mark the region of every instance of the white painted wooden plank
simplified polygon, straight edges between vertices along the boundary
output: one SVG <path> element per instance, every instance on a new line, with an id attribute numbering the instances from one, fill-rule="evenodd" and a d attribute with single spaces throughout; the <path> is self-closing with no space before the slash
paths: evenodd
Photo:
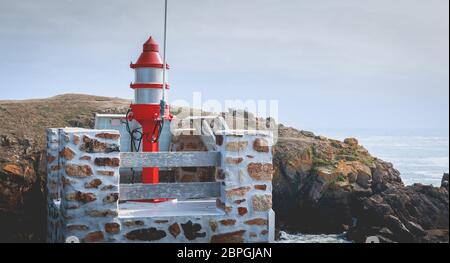
<path id="1" fill-rule="evenodd" d="M 208 152 L 141 152 L 137 153 L 133 152 L 124 152 L 120 153 L 121 163 L 121 167 L 137 168 L 140 167 L 213 167 L 217 166 L 220 162 L 220 152 L 214 151 L 210 151 Z"/>
<path id="2" fill-rule="evenodd" d="M 139 200 L 146 199 L 165 198 L 188 199 L 201 199 L 219 197 L 220 195 L 220 182 L 204 182 L 198 183 L 172 183 L 150 184 L 121 184 L 119 188 L 119 200 Z"/>

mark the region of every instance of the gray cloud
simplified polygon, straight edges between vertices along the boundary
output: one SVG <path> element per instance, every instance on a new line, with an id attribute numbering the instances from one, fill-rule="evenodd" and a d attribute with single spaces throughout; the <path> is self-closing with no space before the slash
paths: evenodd
<path id="1" fill-rule="evenodd" d="M 208 98 L 275 98 L 280 100 L 281 120 L 297 127 L 314 129 L 318 127 L 365 128 L 416 128 L 423 127 L 448 129 L 448 100 L 449 40 L 448 0 L 423 1 L 419 0 L 343 0 L 339 1 L 273 0 L 220 1 L 214 0 L 170 0 L 169 30 L 169 61 L 171 65 L 172 98 L 190 98 L 193 91 L 202 91 Z M 74 1 L 26 0 L 10 1 L 0 0 L 0 85 L 3 98 L 43 97 L 68 92 L 78 92 L 131 98 L 132 92 L 127 86 L 133 77 L 127 63 L 137 58 L 142 43 L 149 33 L 162 40 L 162 0 Z"/>

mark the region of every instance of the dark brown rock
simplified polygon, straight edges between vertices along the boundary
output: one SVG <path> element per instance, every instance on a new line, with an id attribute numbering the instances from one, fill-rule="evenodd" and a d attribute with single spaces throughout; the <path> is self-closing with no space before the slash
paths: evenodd
<path id="1" fill-rule="evenodd" d="M 96 232 L 91 232 L 86 235 L 83 240 L 84 242 L 89 243 L 101 242 L 104 241 L 104 235 L 102 231 L 94 231 Z"/>
<path id="2" fill-rule="evenodd" d="M 113 222 L 111 223 L 106 223 L 104 227 L 105 227 L 105 231 L 108 233 L 112 234 L 116 234 L 120 232 L 120 224 Z"/>
<path id="3" fill-rule="evenodd" d="M 96 200 L 96 195 L 93 193 L 85 193 L 79 191 L 75 192 L 66 194 L 66 198 L 67 200 L 83 202 L 83 203 L 87 203 L 92 202 Z"/>
<path id="4" fill-rule="evenodd" d="M 117 189 L 117 186 L 113 185 L 107 185 L 103 187 L 100 189 L 103 191 L 108 191 Z"/>
<path id="5" fill-rule="evenodd" d="M 167 236 L 166 232 L 162 230 L 159 230 L 153 227 L 149 228 L 141 229 L 139 229 L 131 231 L 125 234 L 125 236 L 128 240 L 147 241 L 154 241 L 162 239 Z"/>
<path id="6" fill-rule="evenodd" d="M 85 183 L 85 188 L 89 189 L 92 188 L 98 188 L 98 185 L 99 187 L 102 183 L 103 182 L 99 179 L 93 179 L 93 180 L 87 183 Z"/>
<path id="7" fill-rule="evenodd" d="M 238 231 L 215 235 L 212 236 L 210 242 L 213 243 L 243 243 L 244 241 L 244 237 L 243 237 L 246 231 L 245 230 L 242 230 Z"/>
<path id="8" fill-rule="evenodd" d="M 59 155 L 61 156 L 59 157 L 65 158 L 67 160 L 72 160 L 74 158 L 75 154 L 75 152 L 71 149 L 69 147 L 65 147 L 64 149 L 60 151 Z"/>
<path id="9" fill-rule="evenodd" d="M 209 223 L 210 229 L 211 227 L 212 232 L 216 232 L 218 226 L 216 222 L 214 220 L 210 220 Z"/>
<path id="10" fill-rule="evenodd" d="M 240 196 L 245 196 L 247 192 L 249 192 L 251 189 L 251 187 L 245 186 L 246 187 L 242 187 L 226 190 L 225 192 L 227 197 Z"/>
<path id="11" fill-rule="evenodd" d="M 260 218 L 256 218 L 254 219 L 248 220 L 244 222 L 245 224 L 250 225 L 256 225 L 260 226 L 264 225 L 268 225 L 268 221 L 266 219 Z"/>
<path id="12" fill-rule="evenodd" d="M 86 213 L 88 216 L 95 217 L 107 217 L 111 216 L 112 217 L 116 217 L 118 215 L 117 211 L 111 210 L 97 210 L 93 209 L 95 210 L 90 210 L 86 211 Z"/>
<path id="13" fill-rule="evenodd" d="M 219 223 L 225 226 L 228 226 L 235 225 L 236 221 L 237 220 L 231 219 L 226 219 L 218 221 L 221 222 Z"/>
<path id="14" fill-rule="evenodd" d="M 253 144 L 253 149 L 258 152 L 263 152 L 268 153 L 269 151 L 269 144 L 267 140 L 263 138 L 256 138 Z"/>
<path id="15" fill-rule="evenodd" d="M 65 171 L 67 174 L 68 175 L 74 177 L 83 177 L 92 176 L 93 174 L 92 168 L 88 165 L 78 165 L 68 164 L 64 166 Z"/>
<path id="16" fill-rule="evenodd" d="M 256 180 L 265 181 L 270 181 L 272 180 L 273 172 L 274 172 L 273 165 L 269 163 L 250 163 L 248 166 L 248 170 L 249 176 Z"/>
<path id="17" fill-rule="evenodd" d="M 396 217 L 392 215 L 388 215 L 384 217 L 385 224 L 394 234 L 400 242 L 413 242 L 414 238 L 412 234 L 406 227 L 399 218 Z"/>
<path id="18" fill-rule="evenodd" d="M 238 207 L 238 214 L 241 216 L 243 216 L 248 213 L 248 209 L 245 207 Z"/>
<path id="19" fill-rule="evenodd" d="M 106 195 L 103 200 L 104 203 L 113 203 L 118 201 L 119 197 L 119 193 L 111 193 L 107 195 Z"/>
<path id="20" fill-rule="evenodd" d="M 174 223 L 168 227 L 168 230 L 171 235 L 175 238 L 181 233 L 181 230 L 179 225 L 177 224 L 179 223 Z"/>
<path id="21" fill-rule="evenodd" d="M 144 221 L 140 220 L 129 220 L 131 221 L 126 221 L 122 224 L 128 227 L 131 227 L 144 226 Z"/>
<path id="22" fill-rule="evenodd" d="M 99 140 L 89 138 L 88 136 L 83 136 L 83 140 L 81 146 L 80 145 L 80 150 L 88 153 L 103 153 L 118 152 L 120 151 L 120 147 L 118 145 L 114 144 L 110 144 L 98 141 Z"/>
<path id="23" fill-rule="evenodd" d="M 120 164 L 120 159 L 116 158 L 102 158 L 97 157 L 94 161 L 95 165 L 100 166 L 118 167 Z"/>
<path id="24" fill-rule="evenodd" d="M 55 161 L 56 159 L 56 157 L 49 154 L 47 156 L 47 161 L 49 164 Z"/>
<path id="25" fill-rule="evenodd" d="M 263 191 L 267 190 L 267 185 L 256 185 L 253 187 L 257 190 L 261 190 Z"/>
<path id="26" fill-rule="evenodd" d="M 78 159 L 81 160 L 90 161 L 91 159 L 91 157 L 89 156 L 83 156 Z"/>
<path id="27" fill-rule="evenodd" d="M 96 134 L 95 137 L 99 138 L 108 139 L 116 140 L 120 138 L 120 134 L 104 133 L 98 133 L 100 134 Z"/>
<path id="28" fill-rule="evenodd" d="M 189 220 L 187 223 L 183 224 L 181 224 L 185 237 L 189 240 L 194 240 L 197 238 L 201 238 L 206 236 L 206 232 L 200 232 L 202 228 L 201 224 L 193 223 Z"/>
<path id="29" fill-rule="evenodd" d="M 449 218 L 448 197 L 447 189 L 417 184 L 405 187 L 389 180 L 389 172 L 384 174 L 387 178 L 382 178 L 378 184 L 383 184 L 387 189 L 374 196 L 368 197 L 359 197 L 354 202 L 356 208 L 353 215 L 357 220 L 357 224 L 349 230 L 349 235 L 351 239 L 359 242 L 363 242 L 365 237 L 371 235 L 379 235 L 388 238 L 394 242 L 428 242 L 433 238 L 427 235 L 427 231 L 434 229 L 448 229 Z M 371 229 L 376 228 L 382 229 L 387 228 L 393 233 L 388 237 L 382 233 L 374 233 Z"/>
<path id="30" fill-rule="evenodd" d="M 98 170 L 97 169 L 97 173 L 98 175 L 107 176 L 114 176 L 115 174 L 115 172 L 114 171 Z"/>
<path id="31" fill-rule="evenodd" d="M 77 204 L 65 204 L 64 207 L 66 210 L 72 210 L 77 209 L 81 207 L 81 205 Z"/>

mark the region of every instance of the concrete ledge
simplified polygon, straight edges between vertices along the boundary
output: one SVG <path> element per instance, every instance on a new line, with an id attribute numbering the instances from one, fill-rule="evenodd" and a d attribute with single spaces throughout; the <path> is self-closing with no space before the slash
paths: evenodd
<path id="1" fill-rule="evenodd" d="M 201 216 L 205 215 L 212 216 L 220 216 L 225 214 L 223 210 L 216 208 L 216 199 L 212 200 L 200 200 L 196 201 L 192 200 L 184 201 L 174 200 L 166 202 L 160 203 L 127 202 L 119 205 L 119 218 L 149 217 L 174 216 Z"/>

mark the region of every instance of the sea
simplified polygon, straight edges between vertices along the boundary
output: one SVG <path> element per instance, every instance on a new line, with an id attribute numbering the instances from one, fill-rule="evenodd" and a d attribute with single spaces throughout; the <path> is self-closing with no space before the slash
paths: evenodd
<path id="1" fill-rule="evenodd" d="M 363 129 L 353 130 L 323 129 L 314 131 L 316 135 L 322 135 L 330 138 L 342 140 L 349 137 L 353 137 L 358 139 L 359 143 L 369 151 L 371 155 L 383 160 L 393 163 L 394 167 L 400 171 L 403 182 L 407 185 L 418 183 L 427 185 L 440 186 L 443 174 L 449 172 L 449 134 L 448 130 L 422 130 L 418 129 L 388 130 Z M 299 233 L 287 233 L 282 231 L 280 240 L 277 242 L 286 243 L 344 243 L 348 242 L 345 238 L 345 233 L 340 235 L 307 235 Z"/>

